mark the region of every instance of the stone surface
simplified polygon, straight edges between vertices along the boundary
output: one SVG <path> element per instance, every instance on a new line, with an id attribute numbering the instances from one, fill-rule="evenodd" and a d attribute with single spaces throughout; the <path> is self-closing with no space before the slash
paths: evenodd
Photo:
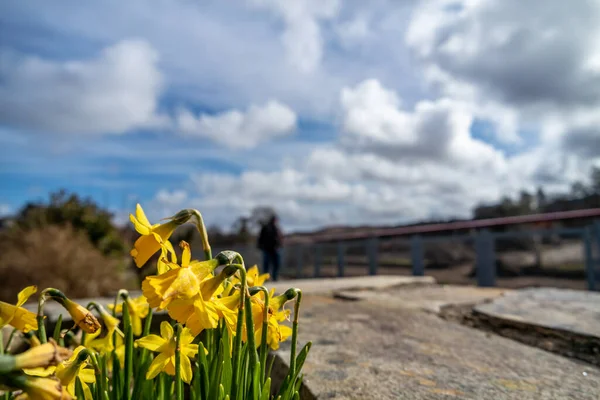
<path id="1" fill-rule="evenodd" d="M 305 298 L 301 314 L 300 341 L 313 340 L 313 347 L 304 367 L 306 386 L 302 399 L 453 399 L 598 399 L 600 395 L 600 370 L 592 366 L 576 362 L 508 339 L 443 320 L 433 314 L 401 306 L 402 302 L 345 301 L 328 297 L 310 295 Z M 290 344 L 285 342 L 280 354 L 284 360 Z"/>
<path id="2" fill-rule="evenodd" d="M 494 299 L 510 291 L 506 289 L 490 288 L 483 288 L 471 286 L 443 285 L 428 285 L 419 287 L 404 287 L 397 290 L 355 290 L 351 291 L 347 290 L 336 292 L 335 296 L 342 299 L 351 300 L 366 300 L 374 304 L 386 304 L 390 306 L 397 306 L 405 308 L 410 308 L 439 313 L 444 307 L 480 303 Z"/>
<path id="3" fill-rule="evenodd" d="M 600 338 L 600 293 L 550 288 L 532 288 L 510 292 L 486 304 L 477 305 L 473 310 L 481 314 L 508 322 L 515 322 L 532 326 L 546 328 L 574 333 L 580 335 L 590 336 Z"/>
<path id="4" fill-rule="evenodd" d="M 265 285 L 268 288 L 275 288 L 277 292 L 282 292 L 291 287 L 301 288 L 304 294 L 327 294 L 351 289 L 358 290 L 385 289 L 400 287 L 404 288 L 412 286 L 418 286 L 431 285 L 435 284 L 435 280 L 431 277 L 378 275 L 374 276 L 370 276 L 335 278 L 303 279 L 273 282 L 269 282 Z"/>

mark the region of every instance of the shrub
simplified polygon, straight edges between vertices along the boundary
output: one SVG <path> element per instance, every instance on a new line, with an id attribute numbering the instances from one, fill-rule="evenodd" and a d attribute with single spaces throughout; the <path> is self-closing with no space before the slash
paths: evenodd
<path id="1" fill-rule="evenodd" d="M 90 297 L 111 294 L 124 285 L 123 273 L 119 271 L 119 261 L 108 257 L 92 245 L 84 233 L 78 232 L 70 226 L 49 225 L 27 230 L 17 228 L 2 234 L 0 238 L 0 299 L 13 301 L 21 287 L 34 284 L 43 287 L 54 287 L 66 291 L 76 297 Z"/>
<path id="2" fill-rule="evenodd" d="M 58 192 L 50 194 L 50 199 L 48 203 L 29 203 L 19 212 L 14 221 L 15 227 L 26 230 L 40 228 L 50 225 L 72 226 L 74 230 L 84 233 L 88 238 L 90 243 L 105 255 L 123 255 L 127 249 L 122 236 L 112 222 L 112 213 L 102 209 L 90 199 L 81 199 L 75 194 L 68 195 L 66 191 L 62 190 Z"/>

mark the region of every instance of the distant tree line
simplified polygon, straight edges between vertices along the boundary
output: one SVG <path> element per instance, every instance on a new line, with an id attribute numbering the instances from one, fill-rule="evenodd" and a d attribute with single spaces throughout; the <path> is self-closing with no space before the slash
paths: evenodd
<path id="1" fill-rule="evenodd" d="M 588 184 L 580 181 L 572 183 L 570 192 L 548 195 L 541 187 L 537 189 L 536 193 L 531 193 L 523 189 L 516 198 L 504 197 L 496 204 L 479 205 L 473 210 L 474 219 L 481 219 L 514 216 L 533 214 L 576 210 L 600 207 L 600 168 L 595 167 L 591 170 Z"/>

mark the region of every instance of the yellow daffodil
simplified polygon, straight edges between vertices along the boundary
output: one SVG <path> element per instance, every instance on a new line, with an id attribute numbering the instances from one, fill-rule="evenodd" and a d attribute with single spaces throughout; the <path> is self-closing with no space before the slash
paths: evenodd
<path id="1" fill-rule="evenodd" d="M 115 317 L 111 316 L 102 306 L 98 306 L 98 310 L 103 321 L 108 331 L 108 335 L 112 335 L 115 330 L 120 336 L 124 336 L 123 332 L 119 328 L 120 320 Z"/>
<path id="2" fill-rule="evenodd" d="M 18 300 L 16 305 L 8 304 L 10 303 L 0 302 L 0 328 L 10 324 L 12 326 L 25 333 L 29 331 L 38 329 L 38 324 L 36 318 L 36 314 L 21 307 L 29 298 L 32 295 L 37 292 L 37 286 L 29 286 L 22 290 L 18 295 Z"/>
<path id="3" fill-rule="evenodd" d="M 114 349 L 121 366 L 124 367 L 125 346 L 123 338 L 119 335 L 113 336 L 114 331 L 110 331 L 101 338 L 98 338 L 100 331 L 97 332 L 86 336 L 83 346 L 94 350 L 102 354 L 110 354 Z M 108 364 L 109 370 L 112 368 L 112 364 Z"/>
<path id="4" fill-rule="evenodd" d="M 170 241 L 166 239 L 161 247 L 161 254 L 158 260 L 157 265 L 157 274 L 159 275 L 165 273 L 171 269 L 170 264 L 177 264 L 177 256 L 173 247 Z M 168 258 L 170 257 L 170 263 Z"/>
<path id="5" fill-rule="evenodd" d="M 238 315 L 238 311 L 240 299 L 240 292 L 239 290 L 231 295 L 215 299 L 214 302 L 217 313 L 219 318 L 223 319 L 228 330 L 230 340 L 235 336 L 236 332 Z"/>
<path id="6" fill-rule="evenodd" d="M 25 375 L 22 375 L 15 378 L 15 387 L 22 389 L 24 393 L 16 397 L 15 400 L 72 400 L 71 396 L 65 389 L 58 379 L 52 378 L 47 378 L 33 377 Z"/>
<path id="7" fill-rule="evenodd" d="M 224 269 L 218 276 L 207 275 L 200 284 L 199 292 L 194 297 L 187 299 L 177 299 L 172 301 L 167 308 L 169 315 L 180 323 L 184 323 L 192 331 L 193 335 L 197 335 L 205 329 L 213 329 L 217 327 L 220 315 L 217 305 L 215 302 L 216 298 L 223 290 L 222 282 L 229 276 Z"/>
<path id="8" fill-rule="evenodd" d="M 50 366 L 54 366 L 63 361 L 71 356 L 72 352 L 64 347 L 59 346 L 51 337 L 49 342 L 32 348 L 24 352 L 14 356 L 7 355 L 4 357 L 10 357 L 14 359 L 14 369 L 22 369 L 45 368 Z"/>
<path id="9" fill-rule="evenodd" d="M 261 286 L 268 280 L 270 276 L 268 273 L 260 274 L 259 270 L 257 265 L 254 265 L 246 271 L 247 287 L 257 286 Z M 235 273 L 237 274 L 232 278 L 232 284 L 242 283 L 239 277 L 239 273 Z"/>
<path id="10" fill-rule="evenodd" d="M 278 350 L 280 342 L 287 340 L 292 335 L 292 329 L 285 325 L 279 323 L 289 318 L 290 310 L 280 310 L 283 305 L 288 299 L 285 294 L 274 296 L 274 288 L 269 294 L 268 324 L 267 327 L 267 344 L 273 350 Z M 255 343 L 259 347 L 262 334 L 265 303 L 263 292 L 251 297 L 252 311 L 255 332 Z M 244 335 L 244 340 L 247 340 Z"/>
<path id="11" fill-rule="evenodd" d="M 86 358 L 81 357 L 80 354 L 85 348 L 83 346 L 79 346 L 73 351 L 73 355 L 67 360 L 61 363 L 57 366 L 55 371 L 56 377 L 60 380 L 61 384 L 67 388 L 67 392 L 72 396 L 75 396 L 75 385 L 76 379 L 79 379 L 84 392 L 85 400 L 93 400 L 92 394 L 88 384 L 95 382 L 95 373 L 93 369 Z"/>
<path id="12" fill-rule="evenodd" d="M 141 267 L 158 251 L 164 246 L 168 246 L 167 243 L 169 238 L 177 227 L 185 222 L 189 219 L 189 215 L 186 216 L 185 211 L 173 217 L 167 223 L 151 225 L 144 212 L 141 206 L 137 203 L 136 208 L 136 216 L 130 215 L 130 219 L 138 233 L 142 235 L 136 241 L 133 248 L 130 253 L 134 260 L 137 267 Z"/>
<path id="13" fill-rule="evenodd" d="M 171 376 L 175 375 L 175 351 L 176 345 L 173 327 L 167 322 L 163 321 L 160 327 L 161 336 L 155 335 L 149 335 L 136 340 L 136 344 L 151 351 L 159 353 L 154 359 L 149 368 L 146 374 L 146 379 L 154 379 L 162 370 Z M 184 382 L 190 383 L 192 379 L 192 371 L 190 359 L 196 355 L 198 351 L 198 345 L 192 343 L 194 337 L 189 328 L 183 328 L 180 337 L 180 363 L 181 377 Z"/>
<path id="14" fill-rule="evenodd" d="M 191 254 L 189 246 L 186 242 L 182 241 L 179 245 L 183 248 L 181 266 L 172 263 L 168 263 L 171 269 L 165 273 L 160 275 L 146 277 L 142 284 L 142 290 L 144 295 L 147 299 L 151 308 L 165 309 L 170 303 L 176 299 L 190 299 L 200 292 L 200 282 L 205 278 L 211 274 L 214 269 L 218 266 L 218 260 L 210 260 L 201 262 L 197 261 L 191 261 Z"/>
<path id="15" fill-rule="evenodd" d="M 101 325 L 97 319 L 89 310 L 75 302 L 65 297 L 63 298 L 54 298 L 59 302 L 63 305 L 63 306 L 69 313 L 73 319 L 74 323 L 87 333 L 93 333 L 100 329 Z"/>
<path id="16" fill-rule="evenodd" d="M 179 299 L 175 300 L 169 305 L 168 310 L 169 315 L 180 323 L 185 323 L 186 327 L 189 328 L 193 335 L 196 336 L 205 329 L 213 329 L 217 327 L 219 318 L 215 305 L 209 301 L 205 301 L 202 296 L 199 294 L 190 299 Z"/>
<path id="17" fill-rule="evenodd" d="M 61 384 L 66 388 L 66 392 L 72 396 L 75 396 L 75 380 L 79 379 L 85 395 L 85 400 L 93 400 L 92 394 L 88 384 L 95 382 L 95 374 L 89 363 L 88 358 L 80 352 L 87 349 L 83 346 L 78 346 L 73 352 L 70 358 L 60 363 L 56 366 L 52 366 L 45 368 L 36 368 L 24 369 L 24 372 L 29 375 L 39 377 L 48 377 L 54 374 L 59 379 Z"/>
<path id="18" fill-rule="evenodd" d="M 149 304 L 144 296 L 140 296 L 136 298 L 127 297 L 126 301 L 127 307 L 129 312 L 134 335 L 139 337 L 142 333 L 142 320 L 148 315 L 149 309 Z M 122 313 L 123 307 L 123 303 L 119 303 L 116 308 L 116 313 Z M 113 309 L 114 305 L 110 304 L 108 308 Z"/>

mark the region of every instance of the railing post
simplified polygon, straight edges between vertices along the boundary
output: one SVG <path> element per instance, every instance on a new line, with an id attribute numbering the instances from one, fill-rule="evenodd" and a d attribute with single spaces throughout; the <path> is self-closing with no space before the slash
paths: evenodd
<path id="1" fill-rule="evenodd" d="M 302 245 L 298 244 L 296 247 L 296 279 L 300 279 L 302 278 L 303 260 L 303 252 Z"/>
<path id="2" fill-rule="evenodd" d="M 583 235 L 584 258 L 588 290 L 595 291 L 596 285 L 595 269 L 596 269 L 595 263 L 593 258 L 592 237 L 592 231 L 591 227 L 585 227 Z"/>
<path id="3" fill-rule="evenodd" d="M 421 235 L 413 235 L 411 238 L 411 253 L 412 271 L 412 275 L 417 276 L 424 276 L 424 270 L 423 243 Z"/>
<path id="4" fill-rule="evenodd" d="M 369 275 L 376 275 L 378 266 L 378 255 L 379 239 L 376 237 L 371 237 L 367 243 L 368 258 L 369 270 Z"/>
<path id="5" fill-rule="evenodd" d="M 322 245 L 318 243 L 317 242 L 314 246 L 314 277 L 317 278 L 320 276 L 321 264 L 322 260 L 321 259 L 322 253 L 321 249 Z"/>
<path id="6" fill-rule="evenodd" d="M 490 231 L 483 228 L 475 238 L 476 262 L 476 273 L 478 286 L 485 287 L 491 287 L 495 286 L 496 276 L 495 239 Z"/>
<path id="7" fill-rule="evenodd" d="M 340 241 L 337 245 L 337 261 L 338 273 L 338 277 L 343 277 L 345 273 L 345 259 L 344 261 L 345 253 L 345 245 L 344 243 Z"/>

